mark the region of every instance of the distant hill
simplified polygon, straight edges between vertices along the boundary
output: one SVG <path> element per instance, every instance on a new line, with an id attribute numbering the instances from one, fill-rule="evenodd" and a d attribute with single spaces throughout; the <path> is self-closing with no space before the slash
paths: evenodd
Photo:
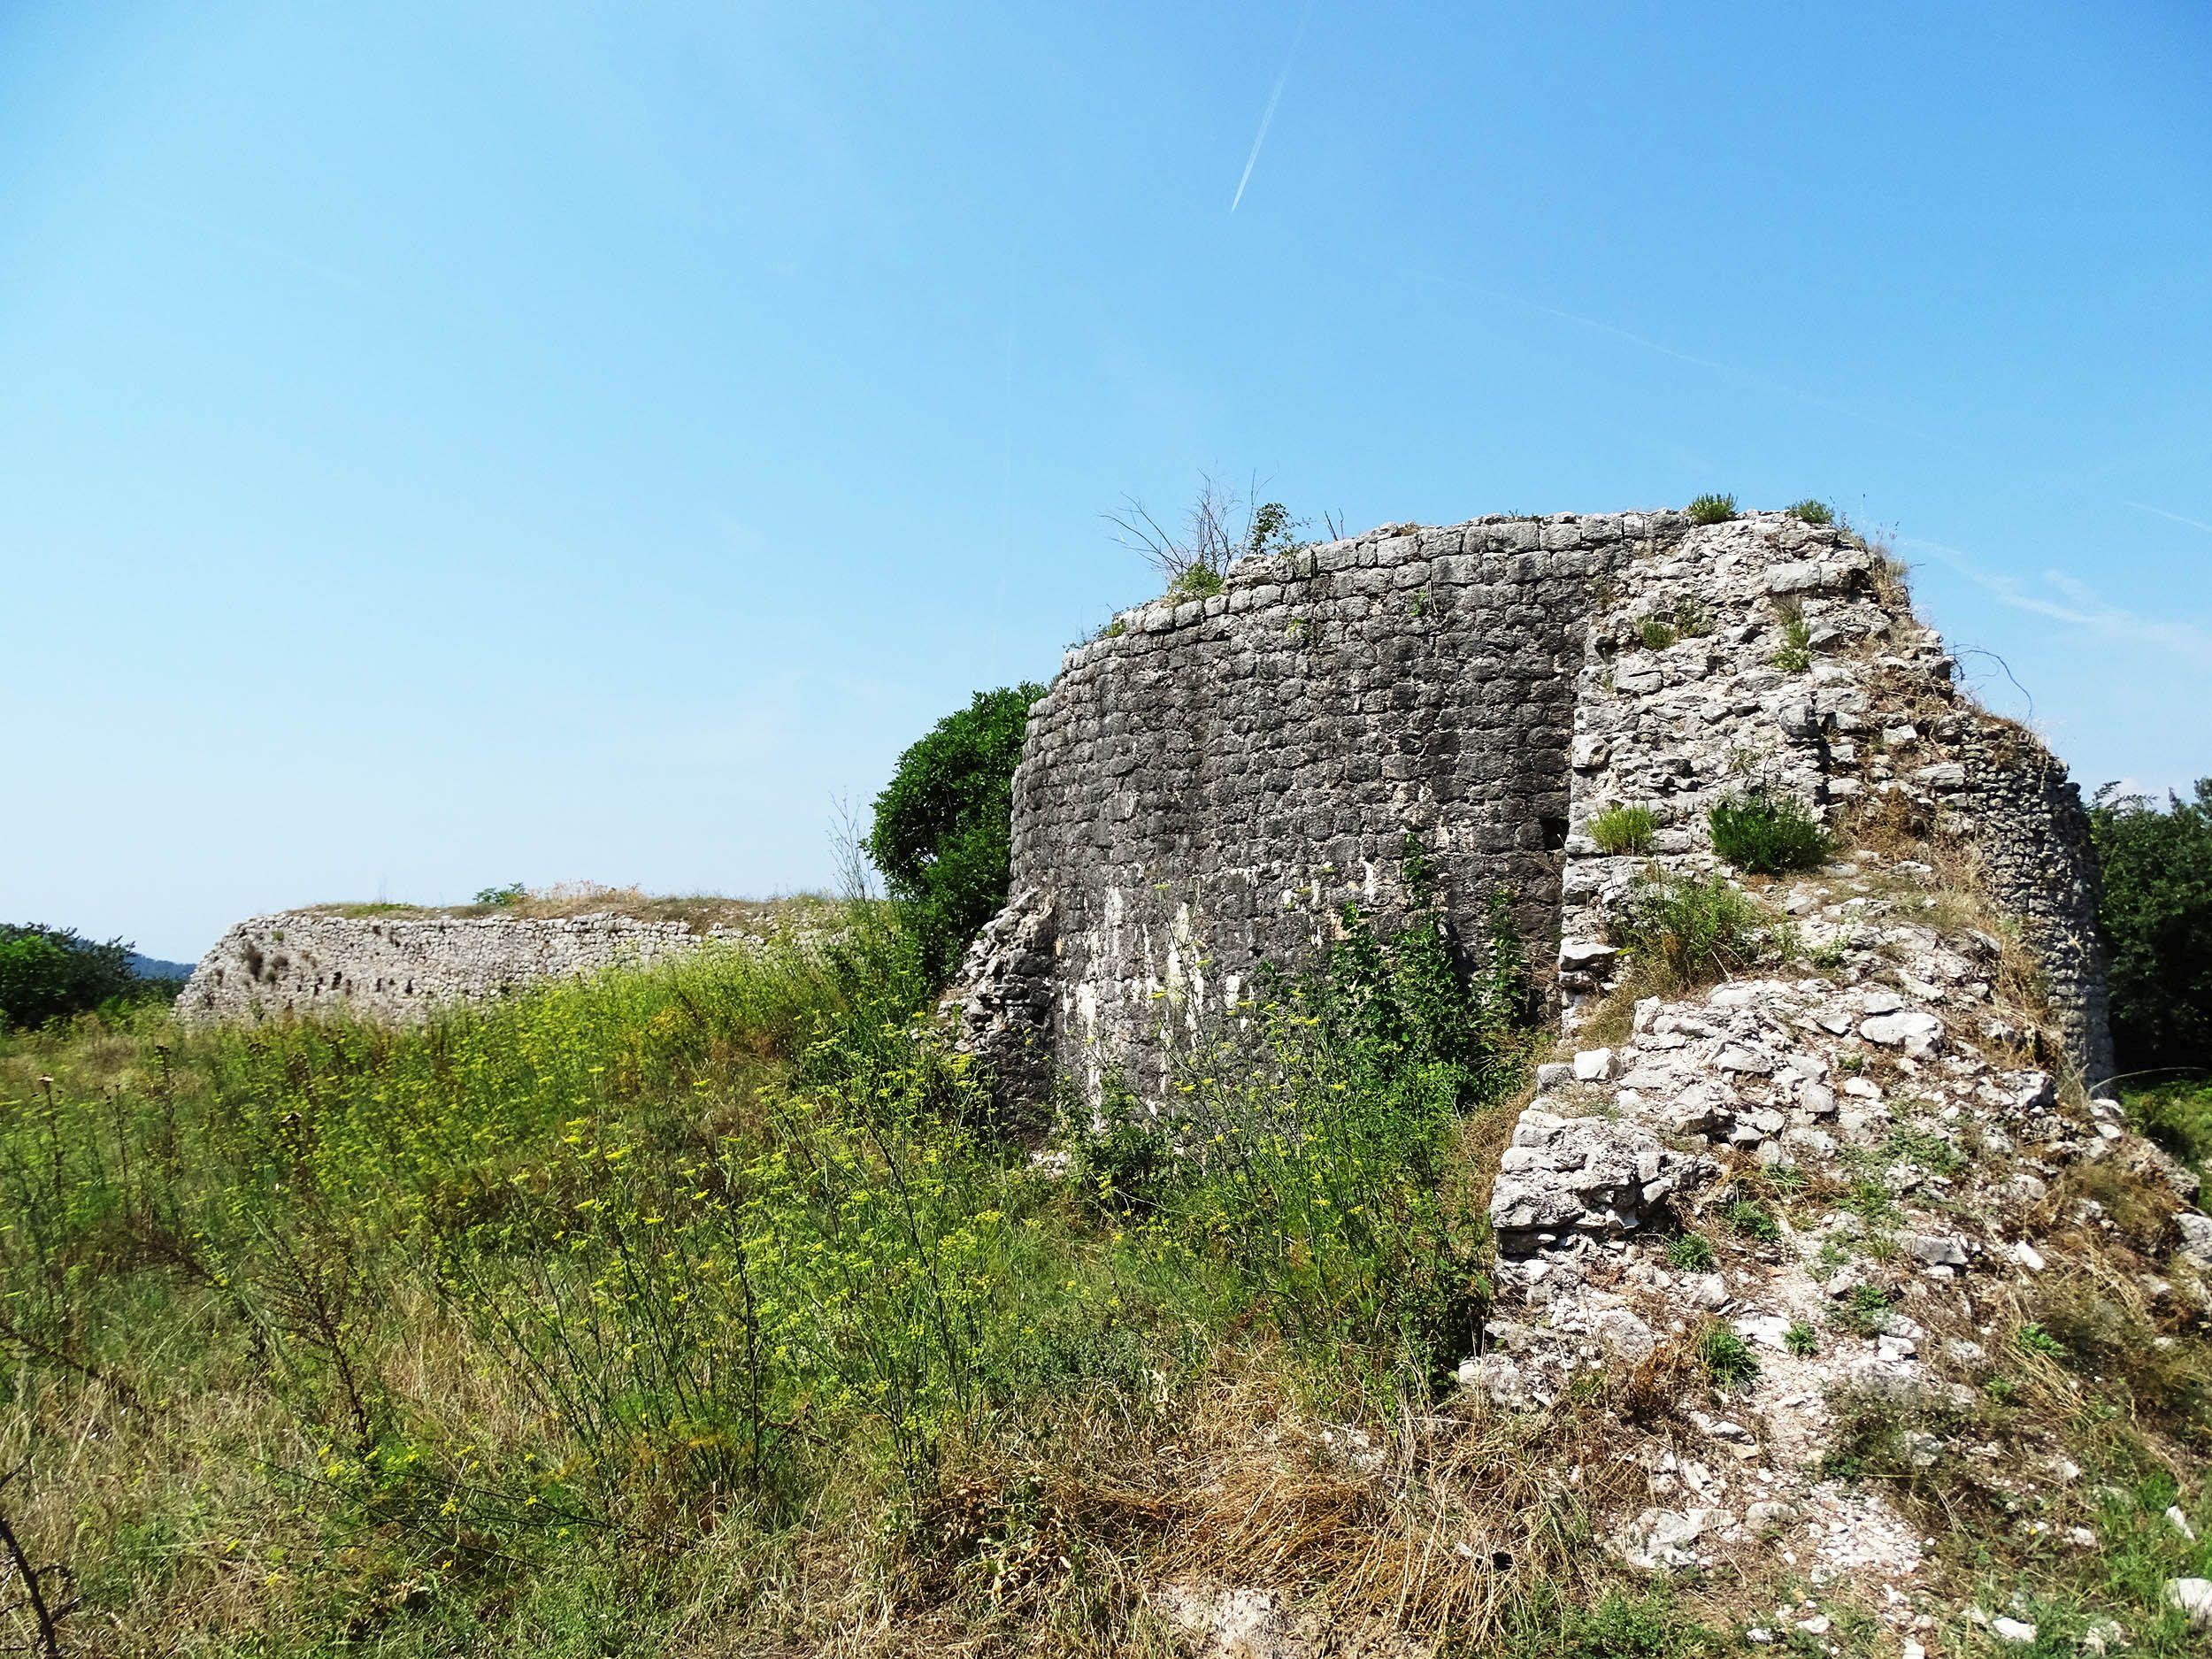
<path id="1" fill-rule="evenodd" d="M 133 952 L 127 958 L 131 972 L 140 978 L 152 979 L 182 979 L 189 977 L 196 964 L 150 957 Z"/>

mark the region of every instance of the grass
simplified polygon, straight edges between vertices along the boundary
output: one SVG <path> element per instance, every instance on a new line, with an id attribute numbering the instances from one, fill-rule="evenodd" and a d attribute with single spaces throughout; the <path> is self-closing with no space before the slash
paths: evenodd
<path id="1" fill-rule="evenodd" d="M 1738 511 L 1735 496 L 1729 494 L 1704 494 L 1693 499 L 1685 511 L 1693 524 L 1703 526 L 1726 522 L 1734 518 Z"/>
<path id="2" fill-rule="evenodd" d="M 1647 649 L 1663 650 L 1675 644 L 1680 636 L 1679 629 L 1672 623 L 1656 617 L 1646 617 L 1637 622 L 1638 637 Z"/>
<path id="3" fill-rule="evenodd" d="M 509 895 L 462 905 L 434 907 L 388 901 L 322 903 L 305 907 L 305 912 L 337 915 L 353 918 L 418 918 L 555 919 L 611 912 L 643 920 L 679 923 L 699 933 L 717 926 L 760 934 L 814 917 L 827 918 L 835 909 L 835 900 L 812 894 L 756 900 L 707 895 L 651 895 L 634 887 L 613 887 L 590 882 L 570 882 L 535 889 L 509 888 L 485 890 Z"/>
<path id="4" fill-rule="evenodd" d="M 1743 1339 L 1725 1325 L 1717 1322 L 1708 1325 L 1699 1335 L 1695 1351 L 1699 1364 L 1717 1388 L 1745 1386 L 1757 1377 L 1760 1368 L 1757 1359 Z"/>
<path id="5" fill-rule="evenodd" d="M 1471 977 L 1432 917 L 1384 936 L 1348 915 L 1343 945 L 1321 970 L 1270 984 L 1244 1011 L 1249 1039 L 1187 1053 L 1171 1143 L 1133 1121 L 1116 1156 L 1085 1153 L 1086 1180 L 1053 1178 L 999 1128 L 983 1082 L 916 1019 L 931 997 L 892 910 L 859 906 L 821 937 L 555 986 L 401 1030 L 339 1023 L 182 1028 L 155 1009 L 0 1042 L 0 1456 L 29 1472 L 0 1493 L 0 1513 L 35 1556 L 73 1571 L 80 1646 L 104 1653 L 752 1653 L 1170 1651 L 1147 1590 L 1191 1573 L 1293 1588 L 1327 1581 L 1348 1614 L 1550 1653 L 1560 1629 L 1609 1630 L 1606 1591 L 1625 1581 L 1591 1538 L 1587 1510 L 1633 1494 L 1547 1486 L 1544 1470 L 1601 1458 L 1605 1402 L 1526 1424 L 1469 1414 L 1452 1394 L 1486 1292 L 1479 1144 L 1517 1088 L 1525 1048 L 1520 955 L 1505 935 Z M 1388 1448 L 1389 1491 L 1323 1455 L 1349 1425 Z M 1420 1548 L 1434 1525 L 1484 1545 L 1478 1559 Z"/>
<path id="6" fill-rule="evenodd" d="M 1617 804 L 1592 816 L 1585 828 L 1601 853 L 1614 856 L 1640 854 L 1649 851 L 1658 826 L 1657 814 L 1648 807 Z"/>
<path id="7" fill-rule="evenodd" d="M 1696 1233 L 1685 1233 L 1668 1241 L 1667 1254 L 1670 1265 L 1678 1271 L 1703 1273 L 1710 1271 L 1716 1264 L 1716 1254 L 1710 1241 Z"/>
<path id="8" fill-rule="evenodd" d="M 1649 991 L 1670 994 L 1724 979 L 1782 951 L 1786 942 L 1781 926 L 1741 891 L 1722 878 L 1645 878 L 1624 899 L 1613 922 L 1617 941 L 1627 954 L 1640 985 Z"/>
<path id="9" fill-rule="evenodd" d="M 1738 870 L 1750 874 L 1778 875 L 1817 869 L 1834 849 L 1832 837 L 1802 805 L 1790 796 L 1749 794 L 1717 803 L 1708 810 L 1708 823 L 1716 854 Z"/>
<path id="10" fill-rule="evenodd" d="M 1817 526 L 1832 526 L 1835 521 L 1835 513 L 1827 503 L 1813 498 L 1806 498 L 1792 504 L 1784 510 L 1787 514 L 1808 525 Z"/>

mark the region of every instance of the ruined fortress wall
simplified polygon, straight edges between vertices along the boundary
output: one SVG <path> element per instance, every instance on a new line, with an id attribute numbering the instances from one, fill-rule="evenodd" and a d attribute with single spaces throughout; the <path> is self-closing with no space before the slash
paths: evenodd
<path id="1" fill-rule="evenodd" d="M 1032 718 L 1015 792 L 1013 898 L 972 952 L 963 987 L 964 1043 L 1028 1091 L 1056 1068 L 1093 1093 L 1109 1065 L 1148 1094 L 1159 1089 L 1177 1044 L 1254 986 L 1262 966 L 1310 960 L 1348 900 L 1388 921 L 1405 908 L 1399 864 L 1408 833 L 1419 839 L 1459 939 L 1479 940 L 1495 888 L 1573 1016 L 1617 979 L 1609 910 L 1651 865 L 1693 874 L 1717 868 L 1702 814 L 1713 801 L 1752 784 L 1793 795 L 1830 818 L 1890 803 L 1974 848 L 1994 896 L 2039 952 L 2074 1063 L 2096 1076 L 2108 1069 L 2092 864 L 2078 797 L 2047 753 L 1960 697 L 1940 640 L 1916 622 L 1881 560 L 1846 532 L 1765 513 L 1707 527 L 1660 513 L 1479 520 L 1439 530 L 1407 526 L 1240 564 L 1216 597 L 1141 607 L 1074 652 Z M 1662 826 L 1650 855 L 1609 859 L 1579 831 L 1594 813 L 1618 803 L 1652 807 Z M 1777 662 L 1794 623 L 1810 638 L 1809 662 Z"/>
<path id="2" fill-rule="evenodd" d="M 180 1018 L 202 1020 L 242 1020 L 340 1013 L 382 1020 L 418 1018 L 440 1003 L 499 996 L 534 981 L 584 975 L 620 965 L 639 965 L 693 950 L 718 939 L 741 944 L 755 942 L 748 933 L 693 931 L 680 923 L 651 921 L 611 913 L 567 918 L 355 916 L 314 910 L 252 918 L 232 927 L 198 964 L 177 1001 Z"/>
<path id="3" fill-rule="evenodd" d="M 1127 612 L 1110 636 L 1071 651 L 1059 678 L 1034 710 L 1015 793 L 1014 912 L 995 939 L 1026 922 L 1025 961 L 984 994 L 1013 1025 L 1041 1025 L 1056 1059 L 1094 1087 L 1102 1064 L 1127 1064 L 1137 1087 L 1155 1087 L 1173 1041 L 1252 987 L 1261 963 L 1295 964 L 1332 934 L 1348 900 L 1386 920 L 1404 909 L 1401 862 L 1409 833 L 1418 839 L 1462 941 L 1483 937 L 1492 891 L 1503 888 L 1525 936 L 1547 942 L 1556 934 L 1574 688 L 1593 588 L 1620 564 L 1681 534 L 1678 514 L 1486 520 L 1441 529 L 1397 529 L 1239 564 L 1219 595 Z"/>

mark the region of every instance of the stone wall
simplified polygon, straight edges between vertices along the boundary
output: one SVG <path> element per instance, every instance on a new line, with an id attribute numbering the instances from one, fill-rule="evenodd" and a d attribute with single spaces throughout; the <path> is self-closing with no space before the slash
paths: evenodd
<path id="1" fill-rule="evenodd" d="M 176 1002 L 180 1018 L 202 1020 L 242 1020 L 339 1013 L 386 1020 L 419 1018 L 439 1003 L 499 996 L 537 980 L 585 975 L 618 965 L 640 965 L 718 941 L 742 946 L 757 945 L 755 934 L 735 928 L 692 929 L 683 925 L 610 913 L 560 918 L 360 916 L 308 910 L 252 918 L 232 927 L 198 964 Z"/>
<path id="2" fill-rule="evenodd" d="M 1213 598 L 1145 605 L 1075 651 L 1032 716 L 1015 795 L 1013 901 L 972 951 L 962 985 L 964 1044 L 1031 1094 L 1056 1069 L 1094 1093 L 1108 1065 L 1147 1094 L 1160 1088 L 1177 1045 L 1252 987 L 1263 964 L 1295 964 L 1331 937 L 1347 901 L 1389 920 L 1404 908 L 1399 864 L 1409 833 L 1423 845 L 1458 937 L 1475 942 L 1496 888 L 1572 1014 L 1612 982 L 1608 907 L 1651 858 L 1605 858 L 1578 829 L 1607 804 L 1651 804 L 1660 812 L 1659 863 L 1712 867 L 1703 808 L 1750 783 L 1792 794 L 1832 818 L 1891 791 L 1914 811 L 1950 818 L 1981 853 L 1993 890 L 2040 949 L 2078 1065 L 2108 1066 L 2091 875 L 2078 800 L 2040 747 L 2006 728 L 2008 757 L 1991 750 L 1996 724 L 1958 697 L 1939 640 L 1917 624 L 1881 559 L 1846 533 L 1769 513 L 1703 527 L 1664 512 L 1479 520 L 1440 529 L 1392 526 L 1358 538 L 1241 562 Z M 1808 661 L 1777 665 L 1796 622 Z"/>

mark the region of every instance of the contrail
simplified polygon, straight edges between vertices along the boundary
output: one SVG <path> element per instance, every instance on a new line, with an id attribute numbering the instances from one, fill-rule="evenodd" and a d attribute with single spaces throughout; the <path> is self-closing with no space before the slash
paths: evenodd
<path id="1" fill-rule="evenodd" d="M 2181 515 L 2137 501 L 2128 500 L 2123 503 L 2132 509 L 2177 522 L 2208 533 L 2212 533 L 2212 524 Z"/>
<path id="2" fill-rule="evenodd" d="M 1230 211 L 1233 214 L 1240 202 L 1266 136 L 1278 104 L 1286 86 L 1297 50 L 1318 0 L 1309 0 L 1265 109 L 1245 167 L 1236 189 Z"/>

